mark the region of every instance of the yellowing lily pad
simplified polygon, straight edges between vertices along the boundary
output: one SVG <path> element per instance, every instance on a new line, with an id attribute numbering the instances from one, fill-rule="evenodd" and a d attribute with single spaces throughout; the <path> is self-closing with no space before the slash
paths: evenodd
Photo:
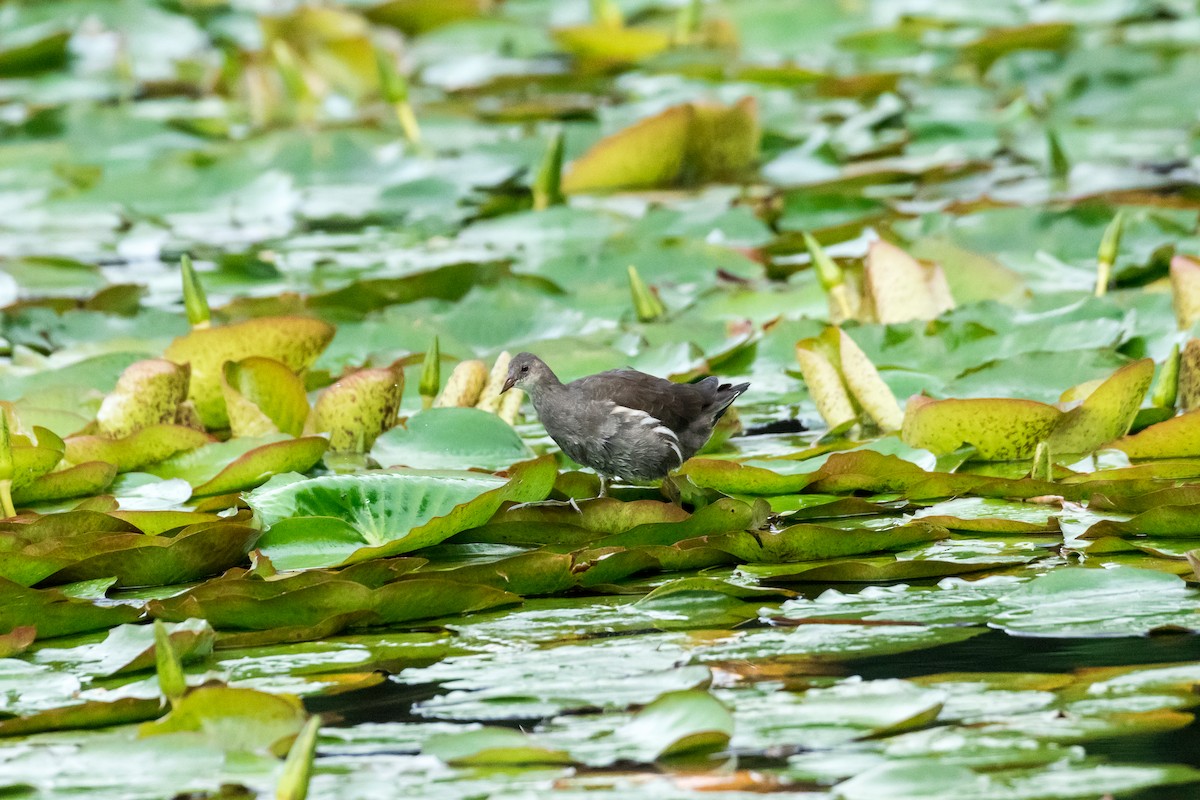
<path id="1" fill-rule="evenodd" d="M 966 444 L 974 445 L 982 459 L 997 461 L 1023 459 L 1031 457 L 1038 443 L 1046 440 L 1063 414 L 1058 409 L 1043 403 L 1017 399 L 958 399 L 936 400 L 923 396 L 914 396 L 908 402 L 903 424 L 902 439 L 911 446 L 927 449 L 939 455 L 949 453 Z"/>
<path id="2" fill-rule="evenodd" d="M 1080 406 L 1065 413 L 1056 425 L 1049 439 L 1051 453 L 1085 453 L 1090 452 L 1128 432 L 1154 376 L 1154 362 L 1150 359 L 1142 359 L 1119 369 L 1084 398 Z"/>
<path id="3" fill-rule="evenodd" d="M 866 307 L 876 321 L 887 324 L 917 320 L 930 320 L 955 307 L 944 273 L 935 265 L 924 265 L 898 247 L 880 239 L 870 245 L 864 265 L 864 289 L 866 297 Z"/>
<path id="4" fill-rule="evenodd" d="M 1200 261 L 1181 255 L 1175 255 L 1171 261 L 1169 271 L 1173 300 L 1173 305 L 1179 328 L 1188 331 L 1200 318 Z"/>
<path id="5" fill-rule="evenodd" d="M 573 163 L 563 178 L 562 191 L 567 194 L 624 189 L 646 189 L 737 178 L 750 169 L 757 158 L 760 134 L 757 119 L 757 107 L 753 98 L 746 98 L 730 107 L 688 103 L 672 107 L 603 139 Z"/>
<path id="6" fill-rule="evenodd" d="M 671 43 L 669 35 L 665 32 L 648 28 L 628 27 L 615 28 L 603 25 L 590 25 L 555 29 L 553 36 L 564 49 L 580 59 L 605 64 L 619 64 L 636 62 L 657 54 L 667 49 Z"/>
<path id="7" fill-rule="evenodd" d="M 353 452 L 362 453 L 368 451 L 379 435 L 393 426 L 404 388 L 404 374 L 399 368 L 388 367 L 361 370 L 341 379 L 325 389 L 318 398 L 313 410 L 311 426 L 315 432 L 328 434 L 330 449 L 335 452 Z"/>
<path id="8" fill-rule="evenodd" d="M 1124 437 L 1113 443 L 1113 447 L 1126 453 L 1132 459 L 1147 459 L 1186 458 L 1200 456 L 1200 408 L 1152 425 L 1133 435 Z"/>
<path id="9" fill-rule="evenodd" d="M 101 461 L 116 465 L 118 472 L 136 471 L 160 462 L 177 454 L 198 448 L 215 440 L 208 434 L 188 427 L 170 424 L 161 424 L 144 428 L 126 437 L 116 440 L 94 435 L 69 437 L 65 442 L 65 460 L 76 465 L 93 461 Z"/>
<path id="10" fill-rule="evenodd" d="M 133 363 L 122 373 L 113 392 L 104 399 L 97 414 L 97 431 L 103 435 L 115 438 L 124 437 L 151 425 L 174 422 L 180 405 L 187 397 L 191 369 L 163 359 L 151 359 Z"/>
<path id="11" fill-rule="evenodd" d="M 221 386 L 224 363 L 256 356 L 268 357 L 282 363 L 293 372 L 300 372 L 312 364 L 332 339 L 335 329 L 324 321 L 305 317 L 264 317 L 224 326 L 204 329 L 196 329 L 173 341 L 163 355 L 177 364 L 190 364 L 192 372 L 189 394 L 203 423 L 210 428 L 223 428 L 230 425 Z"/>

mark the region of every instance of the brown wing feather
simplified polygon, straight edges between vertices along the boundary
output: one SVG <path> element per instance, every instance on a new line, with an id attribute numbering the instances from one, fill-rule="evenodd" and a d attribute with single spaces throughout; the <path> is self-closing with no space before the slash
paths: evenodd
<path id="1" fill-rule="evenodd" d="M 634 370 L 612 370 L 576 380 L 569 386 L 587 393 L 592 398 L 610 400 L 619 405 L 644 411 L 658 419 L 670 429 L 680 433 L 699 417 L 707 405 L 714 400 L 717 381 L 709 379 L 697 384 L 678 384 Z"/>

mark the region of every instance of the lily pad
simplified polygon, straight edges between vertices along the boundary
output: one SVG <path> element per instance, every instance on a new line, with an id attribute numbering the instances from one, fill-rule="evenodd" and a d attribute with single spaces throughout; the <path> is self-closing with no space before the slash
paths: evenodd
<path id="1" fill-rule="evenodd" d="M 282 363 L 293 372 L 303 371 L 314 362 L 333 337 L 334 328 L 321 320 L 301 317 L 275 317 L 255 319 L 219 327 L 195 329 L 172 342 L 163 356 L 177 364 L 189 364 L 191 368 L 191 381 L 188 395 L 207 428 L 223 428 L 228 426 L 229 419 L 221 388 L 225 363 L 256 356 L 270 358 Z"/>
<path id="2" fill-rule="evenodd" d="M 473 408 L 434 408 L 419 413 L 379 437 L 371 448 L 371 455 L 380 464 L 390 466 L 400 465 L 436 469 L 503 469 L 532 457 L 533 453 L 511 426 L 493 414 Z"/>
<path id="3" fill-rule="evenodd" d="M 527 502 L 545 499 L 551 490 L 556 472 L 553 459 L 546 457 L 516 465 L 507 480 L 480 474 L 412 470 L 302 479 L 283 475 L 246 497 L 268 529 L 259 547 L 280 568 L 291 569 L 352 563 L 382 556 L 397 555 L 438 543 L 467 528 L 481 525 L 490 519 L 505 501 Z"/>

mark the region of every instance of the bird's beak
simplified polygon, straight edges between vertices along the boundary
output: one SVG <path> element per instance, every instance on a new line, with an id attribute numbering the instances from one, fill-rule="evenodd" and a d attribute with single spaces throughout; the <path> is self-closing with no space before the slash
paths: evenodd
<path id="1" fill-rule="evenodd" d="M 506 379 L 502 387 L 501 392 L 502 393 L 506 392 L 513 387 L 516 381 L 515 377 L 510 375 Z"/>

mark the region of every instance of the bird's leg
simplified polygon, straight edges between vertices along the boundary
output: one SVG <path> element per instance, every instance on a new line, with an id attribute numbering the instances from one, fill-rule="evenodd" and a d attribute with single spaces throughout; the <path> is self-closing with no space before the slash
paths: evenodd
<path id="1" fill-rule="evenodd" d="M 600 489 L 597 498 L 603 498 L 607 497 L 608 488 L 610 479 L 606 476 L 600 475 Z"/>

